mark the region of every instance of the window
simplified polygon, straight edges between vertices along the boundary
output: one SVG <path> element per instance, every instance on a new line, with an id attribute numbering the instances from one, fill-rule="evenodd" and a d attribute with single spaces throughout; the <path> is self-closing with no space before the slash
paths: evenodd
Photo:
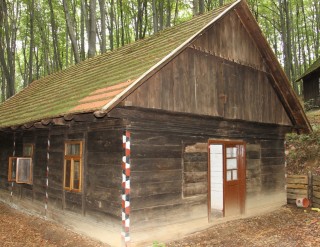
<path id="1" fill-rule="evenodd" d="M 8 181 L 16 181 L 16 171 L 17 157 L 9 157 L 9 161 L 8 176 Z"/>
<path id="2" fill-rule="evenodd" d="M 80 192 L 81 191 L 82 181 L 82 141 L 69 141 L 65 143 L 65 149 L 64 170 L 64 189 L 67 190 L 71 191 Z"/>
<path id="3" fill-rule="evenodd" d="M 17 183 L 21 183 L 32 184 L 32 159 L 30 158 L 17 158 L 16 177 L 16 181 Z"/>
<path id="4" fill-rule="evenodd" d="M 32 144 L 24 144 L 23 147 L 23 157 L 9 157 L 8 177 L 8 181 L 19 183 L 33 184 L 33 173 L 32 168 L 33 170 L 32 158 L 34 150 L 34 145 Z"/>
<path id="5" fill-rule="evenodd" d="M 9 157 L 9 162 L 8 177 L 8 181 L 16 182 L 17 183 L 21 183 L 32 184 L 33 180 L 32 171 L 32 160 L 31 158 L 17 157 Z"/>
<path id="6" fill-rule="evenodd" d="M 33 155 L 33 144 L 24 144 L 23 147 L 23 157 L 32 157 Z"/>

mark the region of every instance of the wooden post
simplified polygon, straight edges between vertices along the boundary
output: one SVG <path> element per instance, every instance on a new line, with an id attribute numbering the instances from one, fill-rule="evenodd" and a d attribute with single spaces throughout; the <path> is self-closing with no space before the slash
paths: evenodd
<path id="1" fill-rule="evenodd" d="M 131 140 L 131 136 L 129 131 L 125 131 L 123 135 L 123 148 L 122 169 L 122 246 L 129 246 L 130 244 L 130 211 L 131 207 L 130 202 L 130 181 L 131 165 L 130 158 L 131 150 L 130 152 Z"/>
<path id="2" fill-rule="evenodd" d="M 308 198 L 310 202 L 310 206 L 312 206 L 313 194 L 313 175 L 311 171 L 309 171 L 308 174 Z"/>
<path id="3" fill-rule="evenodd" d="M 86 199 L 87 187 L 87 183 L 86 176 L 87 172 L 88 154 L 87 142 L 88 140 L 88 130 L 86 130 L 84 134 L 83 149 L 84 150 L 83 154 L 82 163 L 83 161 L 82 178 L 82 216 L 85 216 L 86 214 Z"/>

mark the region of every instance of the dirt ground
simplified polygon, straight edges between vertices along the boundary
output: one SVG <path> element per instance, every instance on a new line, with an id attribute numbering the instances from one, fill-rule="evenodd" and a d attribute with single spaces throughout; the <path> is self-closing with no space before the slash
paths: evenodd
<path id="1" fill-rule="evenodd" d="M 281 247 L 320 246 L 320 212 L 313 211 L 309 209 L 306 210 L 292 206 L 286 206 L 272 213 L 252 218 L 238 220 L 225 223 L 215 226 L 202 232 L 196 233 L 182 240 L 173 242 L 172 242 L 166 246 L 178 247 L 181 246 L 187 247 L 200 246 L 207 246 L 246 247 L 251 246 L 260 247 L 274 246 Z"/>
<path id="2" fill-rule="evenodd" d="M 286 246 L 320 246 L 320 212 L 313 211 L 309 209 L 306 210 L 292 206 L 286 206 L 274 212 L 253 218 L 237 220 L 217 225 L 204 231 L 193 234 L 183 239 L 165 244 L 154 244 L 154 246 L 165 246 L 169 247 L 190 246 L 226 246 L 230 247 L 235 246 L 239 247 L 242 246 L 275 246 L 279 247 Z M 71 246 L 83 246 L 102 247 L 107 245 L 84 236 L 75 233 L 70 230 L 65 228 L 50 221 L 22 213 L 4 204 L 0 203 L 0 246 L 22 246 L 26 247 L 33 246 Z"/>
<path id="3" fill-rule="evenodd" d="M 0 203 L 0 247 L 36 247 L 41 246 L 56 247 L 60 246 L 69 247 L 80 246 L 87 247 L 98 247 L 109 246 L 81 235 L 75 233 L 70 230 L 63 227 L 50 221 L 42 219 L 38 217 L 25 214 L 2 203 Z"/>

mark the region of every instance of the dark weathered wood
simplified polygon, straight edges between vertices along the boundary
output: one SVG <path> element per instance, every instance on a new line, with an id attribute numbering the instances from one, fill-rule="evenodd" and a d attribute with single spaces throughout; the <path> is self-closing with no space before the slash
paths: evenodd
<path id="1" fill-rule="evenodd" d="M 291 125 L 291 121 L 288 116 L 287 109 L 282 106 L 282 95 L 278 95 L 274 89 L 274 80 L 270 75 L 260 51 L 236 13 L 232 12 L 221 20 L 196 40 L 186 50 L 182 52 L 130 95 L 125 99 L 133 102 L 132 106 L 161 109 L 170 111 L 183 112 L 214 116 L 219 116 L 231 119 L 241 119 L 249 121 L 276 123 Z M 229 36 L 229 29 L 225 29 L 226 25 L 232 27 L 233 35 Z"/>

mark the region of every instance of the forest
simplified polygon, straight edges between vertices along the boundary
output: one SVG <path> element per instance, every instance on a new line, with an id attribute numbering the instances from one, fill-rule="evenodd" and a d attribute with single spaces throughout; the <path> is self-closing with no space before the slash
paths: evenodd
<path id="1" fill-rule="evenodd" d="M 171 26 L 176 25 L 195 16 L 233 1 L 227 0 L 70 0 L 0 0 L 0 92 L 0 102 L 9 98 L 35 80 L 102 53 L 108 52 L 140 39 L 147 37 Z M 296 92 L 300 93 L 299 83 L 294 81 L 319 57 L 320 33 L 320 2 L 316 0 L 247 0 L 254 16 L 282 65 Z"/>

